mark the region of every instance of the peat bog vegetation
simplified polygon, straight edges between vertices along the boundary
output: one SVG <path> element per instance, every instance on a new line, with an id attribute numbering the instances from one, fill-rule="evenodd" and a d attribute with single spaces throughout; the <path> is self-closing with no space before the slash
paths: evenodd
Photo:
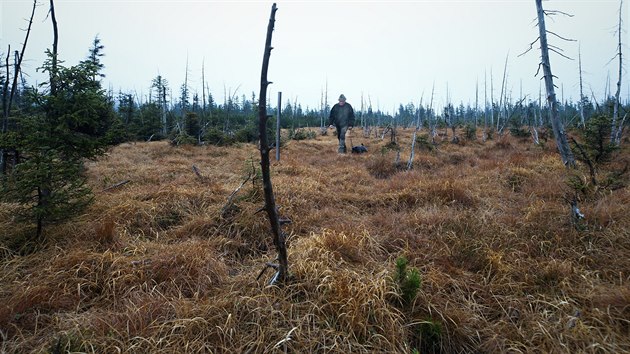
<path id="1" fill-rule="evenodd" d="M 388 139 L 364 138 L 357 128 L 352 140 L 367 145 L 369 153 L 361 155 L 337 155 L 334 135 L 285 143 L 281 161 L 272 163 L 272 177 L 280 215 L 293 221 L 287 225 L 290 279 L 283 287 L 267 286 L 269 272 L 256 280 L 264 264 L 276 257 L 266 216 L 256 212 L 265 204 L 257 172 L 227 203 L 228 196 L 260 165 L 256 144 L 225 146 L 172 146 L 163 141 L 119 144 L 98 160 L 86 164 L 89 183 L 95 192 L 94 202 L 79 218 L 46 228 L 46 241 L 27 253 L 13 248 L 15 240 L 32 232 L 32 227 L 14 223 L 15 205 L 0 204 L 0 334 L 0 352 L 96 352 L 100 353 L 217 352 L 400 352 L 606 352 L 630 352 L 630 193 L 627 175 L 614 174 L 630 162 L 627 140 L 609 163 L 598 170 L 600 179 L 615 179 L 606 187 L 590 185 L 587 168 L 565 169 L 552 141 L 537 147 L 528 139 L 507 135 L 486 141 L 462 139 L 458 145 L 443 141 L 434 148 L 417 151 L 412 171 L 399 171 L 393 164 L 397 153 L 386 147 Z M 400 130 L 398 136 L 402 162 L 408 156 L 412 130 Z M 572 221 L 569 201 L 576 196 L 584 219 Z M 129 183 L 103 191 L 107 187 L 126 179 Z M 402 277 L 420 281 L 409 286 Z"/>

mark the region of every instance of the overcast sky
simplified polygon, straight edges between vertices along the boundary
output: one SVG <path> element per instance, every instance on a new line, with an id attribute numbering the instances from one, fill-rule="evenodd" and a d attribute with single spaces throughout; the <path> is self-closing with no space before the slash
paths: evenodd
<path id="1" fill-rule="evenodd" d="M 534 20 L 536 16 L 535 0 L 459 0 L 417 1 L 278 1 L 269 77 L 274 82 L 268 93 L 274 100 L 279 90 L 285 99 L 297 100 L 304 107 L 318 107 L 323 89 L 328 82 L 329 103 L 334 101 L 343 92 L 356 109 L 361 109 L 361 95 L 376 108 L 392 112 L 400 103 L 419 102 L 423 93 L 425 105 L 429 100 L 432 86 L 435 82 L 435 106 L 444 106 L 448 93 L 454 103 L 475 104 L 475 85 L 479 82 L 479 103 L 483 102 L 485 93 L 490 100 L 490 71 L 493 75 L 494 97 L 498 100 L 505 59 L 509 52 L 507 88 L 515 101 L 522 93 L 537 101 L 541 78 L 535 76 L 540 54 L 537 44 L 527 55 L 518 57 L 538 35 Z M 205 78 L 215 99 L 222 103 L 225 89 L 250 98 L 253 90 L 258 96 L 264 40 L 272 2 L 262 1 L 161 0 L 55 0 L 59 27 L 59 56 L 70 66 L 85 58 L 93 38 L 98 35 L 104 45 L 105 87 L 147 96 L 151 81 L 158 73 L 167 79 L 176 96 L 184 80 L 187 57 L 189 68 L 189 84 L 192 90 L 201 93 L 201 66 L 205 60 Z M 613 95 L 617 81 L 618 61 L 609 62 L 616 52 L 617 38 L 615 34 L 619 13 L 619 0 L 555 0 L 542 2 L 545 7 L 570 13 L 573 17 L 557 16 L 546 23 L 549 30 L 580 42 L 585 93 L 591 96 L 591 89 L 599 101 L 604 97 L 608 74 Z M 5 54 L 9 43 L 13 51 L 22 45 L 32 0 L 0 0 L 0 48 Z M 44 60 L 44 51 L 52 45 L 52 25 L 47 17 L 48 1 L 40 0 L 25 57 L 24 72 L 30 75 L 30 82 L 45 80 L 36 70 Z M 578 42 L 565 42 L 550 36 L 550 42 L 564 49 L 573 61 L 552 54 L 552 72 L 557 76 L 558 97 L 577 100 L 579 96 L 578 61 Z M 624 70 L 622 98 L 628 100 L 630 88 L 629 74 Z M 623 29 L 624 57 L 629 59 L 627 21 Z M 623 19 L 630 19 L 629 5 L 624 3 Z"/>

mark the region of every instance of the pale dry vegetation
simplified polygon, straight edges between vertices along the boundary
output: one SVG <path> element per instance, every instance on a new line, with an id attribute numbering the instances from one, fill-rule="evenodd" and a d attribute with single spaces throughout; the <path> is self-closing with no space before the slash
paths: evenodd
<path id="1" fill-rule="evenodd" d="M 508 136 L 495 141 L 470 141 L 457 145 L 442 143 L 433 151 L 418 151 L 412 172 L 400 171 L 394 164 L 395 154 L 381 149 L 388 139 L 361 138 L 356 130 L 353 142 L 365 144 L 371 152 L 363 155 L 337 155 L 334 136 L 288 143 L 280 161 L 272 166 L 272 177 L 281 216 L 292 220 L 287 230 L 291 279 L 283 288 L 265 286 L 271 272 L 255 280 L 264 263 L 276 258 L 265 214 L 256 212 L 264 205 L 259 178 L 248 181 L 225 209 L 226 199 L 259 164 L 255 145 L 224 147 L 173 147 L 163 142 L 124 144 L 113 148 L 107 156 L 88 166 L 90 182 L 96 192 L 95 202 L 83 216 L 47 230 L 48 241 L 27 252 L 14 247 L 31 230 L 12 221 L 16 206 L 0 205 L 1 266 L 0 279 L 0 352 L 120 352 L 143 353 L 174 352 L 403 352 L 606 352 L 630 352 L 630 190 L 625 176 L 614 189 L 589 187 L 585 173 L 566 170 L 549 142 L 546 148 Z M 397 257 L 404 256 L 420 273 L 423 283 L 413 302 L 404 305 L 393 277 Z M 586 182 L 578 203 L 587 218 L 573 225 L 567 200 L 575 192 L 566 182 L 574 174 Z M 407 160 L 411 131 L 401 131 L 402 162 Z M 626 149 L 609 168 L 621 168 L 630 158 Z M 102 189 L 124 179 L 131 183 L 106 191 Z M 192 165 L 198 166 L 203 178 L 194 175 Z"/>

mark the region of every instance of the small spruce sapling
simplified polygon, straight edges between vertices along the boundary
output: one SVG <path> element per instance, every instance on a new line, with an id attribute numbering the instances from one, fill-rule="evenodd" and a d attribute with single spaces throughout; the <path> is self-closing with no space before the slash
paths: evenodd
<path id="1" fill-rule="evenodd" d="M 397 284 L 402 303 L 406 306 L 411 304 L 415 298 L 421 286 L 421 277 L 418 270 L 415 268 L 407 269 L 408 260 L 403 256 L 397 258 L 396 263 L 396 269 L 394 279 Z"/>

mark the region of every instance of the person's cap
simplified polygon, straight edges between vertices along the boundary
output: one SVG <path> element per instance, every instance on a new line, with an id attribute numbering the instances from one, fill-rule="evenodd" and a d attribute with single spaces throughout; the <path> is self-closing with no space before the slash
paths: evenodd
<path id="1" fill-rule="evenodd" d="M 339 101 L 344 101 L 345 103 L 346 99 L 346 98 L 344 94 L 341 94 L 339 97 Z"/>

